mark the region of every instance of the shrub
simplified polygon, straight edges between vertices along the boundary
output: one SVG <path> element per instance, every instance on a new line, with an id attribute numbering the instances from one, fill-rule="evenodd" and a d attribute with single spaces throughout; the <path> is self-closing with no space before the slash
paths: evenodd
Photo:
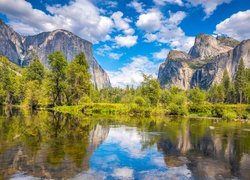
<path id="1" fill-rule="evenodd" d="M 171 103 L 170 102 L 168 109 L 169 107 L 169 114 L 172 115 L 187 115 L 188 113 L 186 106 L 182 105 L 178 106 L 177 104 Z"/>
<path id="2" fill-rule="evenodd" d="M 143 98 L 139 96 L 137 97 L 136 97 L 134 101 L 137 105 L 142 106 L 146 105 L 146 100 L 145 102 L 144 98 Z"/>
<path id="3" fill-rule="evenodd" d="M 224 110 L 223 113 L 222 118 L 224 119 L 231 120 L 237 118 L 237 116 L 236 112 L 227 110 Z"/>
<path id="4" fill-rule="evenodd" d="M 78 103 L 80 105 L 81 105 L 85 103 L 91 103 L 91 101 L 90 97 L 86 96 L 82 96 L 84 97 L 81 97 Z"/>

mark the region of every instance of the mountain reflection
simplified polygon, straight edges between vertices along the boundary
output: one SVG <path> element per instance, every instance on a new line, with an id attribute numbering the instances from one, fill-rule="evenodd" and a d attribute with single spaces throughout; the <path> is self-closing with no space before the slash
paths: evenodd
<path id="1" fill-rule="evenodd" d="M 90 117 L 80 117 L 45 111 L 32 112 L 4 109 L 0 110 L 0 179 L 7 179 L 21 173 L 25 176 L 53 179 L 74 178 L 78 179 L 87 178 L 134 178 L 138 179 L 163 178 L 182 178 L 186 179 L 193 178 L 197 179 L 212 178 L 217 179 L 238 177 L 244 179 L 250 179 L 250 124 L 232 121 L 204 120 L 171 117 L 167 118 L 151 119 L 122 117 L 118 118 Z"/>

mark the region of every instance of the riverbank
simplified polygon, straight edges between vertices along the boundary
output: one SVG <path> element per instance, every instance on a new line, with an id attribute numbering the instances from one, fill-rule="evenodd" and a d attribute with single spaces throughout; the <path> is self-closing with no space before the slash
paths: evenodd
<path id="1" fill-rule="evenodd" d="M 109 103 L 87 103 L 82 105 L 72 106 L 58 106 L 51 109 L 58 112 L 59 112 L 77 115 L 77 114 L 90 115 L 98 114 L 107 115 L 121 115 L 138 116 L 143 117 L 158 116 L 175 115 L 179 115 L 191 117 L 200 117 L 230 119 L 250 119 L 250 105 L 242 104 L 207 104 L 196 106 L 198 105 L 189 104 L 187 107 L 187 114 L 176 114 L 167 107 L 160 106 L 152 107 L 143 107 L 136 104 L 123 104 L 113 103 L 115 104 Z"/>

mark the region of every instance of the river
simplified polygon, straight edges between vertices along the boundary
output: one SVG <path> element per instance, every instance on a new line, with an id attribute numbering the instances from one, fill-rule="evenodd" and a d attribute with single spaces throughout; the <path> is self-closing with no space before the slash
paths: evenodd
<path id="1" fill-rule="evenodd" d="M 0 109 L 0 179 L 150 179 L 231 179 L 235 178 L 244 179 L 250 179 L 250 122 L 229 121 L 214 119 L 201 119 L 178 117 L 173 117 L 137 118 L 127 117 L 75 116 L 53 112 L 43 111 L 32 112 L 21 110 Z"/>

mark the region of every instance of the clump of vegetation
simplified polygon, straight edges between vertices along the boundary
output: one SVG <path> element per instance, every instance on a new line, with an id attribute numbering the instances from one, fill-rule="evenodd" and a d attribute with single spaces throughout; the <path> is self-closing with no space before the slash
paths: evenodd
<path id="1" fill-rule="evenodd" d="M 49 55 L 49 71 L 46 70 L 38 57 L 34 57 L 27 68 L 21 69 L 10 63 L 6 58 L 0 57 L 0 105 L 24 105 L 33 109 L 41 107 L 54 107 L 57 111 L 75 113 L 82 113 L 86 115 L 97 114 L 124 114 L 133 116 L 171 115 L 212 116 L 226 119 L 249 118 L 250 110 L 249 104 L 250 102 L 250 70 L 245 68 L 242 58 L 240 61 L 235 80 L 231 81 L 227 71 L 224 72 L 221 84 L 215 84 L 207 91 L 202 90 L 198 87 L 184 91 L 175 87 L 168 89 L 161 89 L 158 80 L 148 75 L 142 74 L 144 79 L 140 86 L 136 87 L 116 88 L 109 87 L 101 89 L 97 89 L 91 82 L 91 76 L 89 72 L 89 65 L 83 52 L 78 55 L 69 65 L 64 56 L 60 51 Z"/>

